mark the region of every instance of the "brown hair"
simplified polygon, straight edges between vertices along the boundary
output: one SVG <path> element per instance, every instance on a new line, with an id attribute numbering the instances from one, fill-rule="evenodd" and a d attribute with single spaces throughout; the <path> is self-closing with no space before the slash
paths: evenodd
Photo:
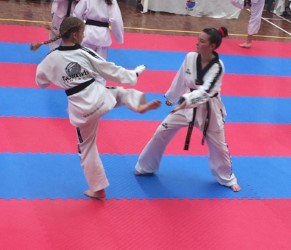
<path id="1" fill-rule="evenodd" d="M 45 41 L 41 43 L 31 44 L 31 50 L 35 51 L 36 50 L 43 45 L 52 43 L 53 42 L 61 38 L 64 39 L 65 39 L 69 38 L 72 33 L 76 32 L 85 25 L 83 21 L 78 18 L 70 16 L 64 19 L 60 26 L 60 30 L 59 34 L 55 37 L 49 40 Z"/>
<path id="2" fill-rule="evenodd" d="M 217 29 L 213 28 L 206 28 L 202 31 L 209 35 L 209 39 L 210 43 L 212 43 L 216 45 L 216 49 L 220 46 L 223 37 L 227 37 L 228 36 L 228 32 L 227 28 L 223 27 L 221 27 Z"/>

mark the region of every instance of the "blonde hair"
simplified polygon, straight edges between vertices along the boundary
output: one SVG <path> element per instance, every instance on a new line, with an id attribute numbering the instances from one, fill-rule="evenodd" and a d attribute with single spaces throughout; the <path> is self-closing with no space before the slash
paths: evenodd
<path id="1" fill-rule="evenodd" d="M 76 32 L 80 30 L 80 28 L 84 27 L 84 22 L 78 18 L 74 17 L 68 17 L 64 19 L 60 26 L 60 32 L 53 38 L 49 40 L 39 43 L 31 44 L 31 48 L 29 48 L 33 51 L 35 51 L 38 49 L 43 45 L 49 44 L 59 39 L 68 39 L 72 33 Z"/>

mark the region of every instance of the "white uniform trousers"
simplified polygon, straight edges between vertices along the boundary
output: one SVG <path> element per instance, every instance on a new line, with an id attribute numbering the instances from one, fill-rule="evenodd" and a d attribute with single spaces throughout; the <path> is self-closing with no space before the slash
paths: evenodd
<path id="1" fill-rule="evenodd" d="M 99 47 L 86 42 L 82 42 L 82 46 L 85 47 L 89 48 L 96 52 L 99 55 L 106 60 L 107 58 L 108 51 L 108 47 Z"/>
<path id="2" fill-rule="evenodd" d="M 83 168 L 85 177 L 89 186 L 90 190 L 94 192 L 101 190 L 109 186 L 109 182 L 106 176 L 104 168 L 101 160 L 99 154 L 96 142 L 97 131 L 99 122 L 98 120 L 91 120 L 77 129 L 79 154 L 81 158 L 81 164 Z"/>
<path id="3" fill-rule="evenodd" d="M 157 129 L 154 135 L 145 147 L 140 155 L 137 163 L 135 167 L 137 171 L 143 174 L 156 172 L 159 168 L 161 159 L 166 147 L 170 141 L 176 134 L 180 128 L 187 127 L 189 123 L 182 110 L 175 113 L 168 115 L 162 123 Z M 208 129 L 206 137 L 206 142 L 208 146 L 209 154 L 209 162 L 212 173 L 220 184 L 226 186 L 231 186 L 238 183 L 235 176 L 232 172 L 231 162 L 228 147 L 225 141 L 224 127 L 223 129 L 212 131 Z M 198 128 L 201 132 L 203 129 L 195 122 L 194 126 Z"/>
<path id="4" fill-rule="evenodd" d="M 98 150 L 96 143 L 96 139 L 99 121 L 99 119 L 92 118 L 88 120 L 85 124 L 77 128 L 78 145 L 79 153 L 81 160 L 81 164 L 83 168 L 85 177 L 89 186 L 90 190 L 94 192 L 101 190 L 109 186 L 109 182 L 106 176 L 105 172 L 104 167 L 100 158 Z M 121 87 L 115 87 L 117 88 L 106 89 L 111 92 L 116 99 L 117 103 L 115 107 L 120 106 L 126 106 L 131 110 L 136 111 L 140 104 L 146 104 L 146 98 L 143 92 L 133 89 L 125 89 Z"/>
<path id="5" fill-rule="evenodd" d="M 244 7 L 244 1 L 242 0 L 231 0 L 231 3 L 236 7 L 240 9 L 243 9 Z"/>
<path id="6" fill-rule="evenodd" d="M 265 0 L 252 0 L 251 3 L 250 14 L 250 18 L 248 24 L 248 35 L 253 35 L 257 33 L 258 33 L 259 30 L 261 25 L 261 19 L 264 8 L 265 2 Z"/>

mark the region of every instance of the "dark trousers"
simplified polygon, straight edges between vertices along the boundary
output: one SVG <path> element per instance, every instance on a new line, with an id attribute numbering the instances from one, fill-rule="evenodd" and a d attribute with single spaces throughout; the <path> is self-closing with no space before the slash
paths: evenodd
<path id="1" fill-rule="evenodd" d="M 273 7 L 274 0 L 265 0 L 265 3 L 267 6 L 266 10 L 270 12 L 272 11 L 272 7 Z"/>

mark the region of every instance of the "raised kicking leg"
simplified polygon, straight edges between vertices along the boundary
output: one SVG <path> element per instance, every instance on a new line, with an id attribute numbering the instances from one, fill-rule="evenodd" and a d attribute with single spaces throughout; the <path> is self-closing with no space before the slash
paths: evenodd
<path id="1" fill-rule="evenodd" d="M 136 111 L 139 113 L 144 113 L 150 110 L 156 109 L 160 107 L 161 106 L 161 102 L 159 100 L 155 100 L 144 104 L 141 104 Z"/>

